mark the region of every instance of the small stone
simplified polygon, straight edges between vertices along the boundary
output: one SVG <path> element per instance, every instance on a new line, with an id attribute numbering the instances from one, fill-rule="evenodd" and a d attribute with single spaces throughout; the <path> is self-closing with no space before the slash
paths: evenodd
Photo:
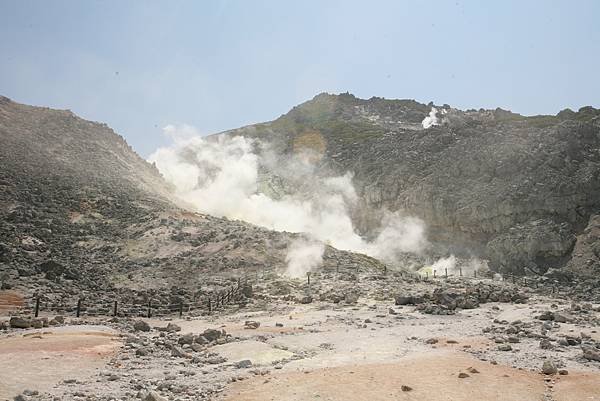
<path id="1" fill-rule="evenodd" d="M 581 348 L 583 352 L 583 358 L 593 361 L 600 361 L 600 351 L 591 347 L 592 346 L 582 346 Z"/>
<path id="2" fill-rule="evenodd" d="M 175 357 L 186 358 L 191 358 L 191 356 L 182 350 L 176 347 L 172 347 L 171 351 L 171 355 Z"/>
<path id="3" fill-rule="evenodd" d="M 558 372 L 559 375 L 568 375 L 568 370 L 564 369 L 559 369 Z"/>
<path id="4" fill-rule="evenodd" d="M 501 344 L 496 348 L 500 351 L 507 352 L 512 350 L 512 348 L 510 344 Z"/>
<path id="5" fill-rule="evenodd" d="M 458 375 L 458 378 L 467 378 L 471 376 L 466 373 L 462 372 L 461 371 Z"/>
<path id="6" fill-rule="evenodd" d="M 244 329 L 257 329 L 259 326 L 260 328 L 260 322 L 254 321 L 246 321 L 244 325 Z"/>
<path id="7" fill-rule="evenodd" d="M 251 360 L 247 359 L 239 361 L 234 365 L 239 369 L 248 368 L 252 366 L 253 364 Z"/>
<path id="8" fill-rule="evenodd" d="M 143 401 L 168 401 L 168 399 L 159 395 L 156 391 L 150 391 L 143 399 Z"/>
<path id="9" fill-rule="evenodd" d="M 548 361 L 544 361 L 542 368 L 542 373 L 546 375 L 552 375 L 557 373 L 557 369 L 555 365 L 550 361 L 546 360 Z"/>
<path id="10" fill-rule="evenodd" d="M 413 390 L 413 388 L 409 386 L 405 385 L 402 385 L 401 387 L 401 391 L 405 392 L 409 392 Z"/>
<path id="11" fill-rule="evenodd" d="M 149 352 L 147 348 L 143 347 L 139 348 L 138 348 L 135 353 L 138 356 L 145 356 L 149 355 Z"/>

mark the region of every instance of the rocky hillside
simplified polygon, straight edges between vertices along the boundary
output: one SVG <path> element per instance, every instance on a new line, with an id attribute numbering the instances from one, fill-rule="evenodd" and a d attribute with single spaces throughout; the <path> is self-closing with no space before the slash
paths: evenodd
<path id="1" fill-rule="evenodd" d="M 136 154 L 122 138 L 105 125 L 84 120 L 67 111 L 21 105 L 3 97 L 0 101 L 0 282 L 3 289 L 13 288 L 27 294 L 38 292 L 56 303 L 72 303 L 71 298 L 83 296 L 111 298 L 111 293 L 122 292 L 120 299 L 144 297 L 151 289 L 154 299 L 194 294 L 227 284 L 229 278 L 235 278 L 259 271 L 285 268 L 286 247 L 294 235 L 274 232 L 244 223 L 189 212 L 177 206 L 170 198 L 170 189 L 156 169 Z M 335 250 L 329 246 L 325 255 L 325 264 L 365 264 L 365 257 Z M 378 262 L 368 259 L 366 263 L 380 269 Z"/>
<path id="2" fill-rule="evenodd" d="M 600 110 L 585 106 L 577 112 L 566 109 L 554 116 L 524 116 L 503 110 L 458 110 L 447 105 L 421 104 L 413 100 L 359 99 L 349 94 L 333 95 L 321 94 L 271 122 L 244 127 L 223 134 L 255 137 L 272 144 L 280 155 L 309 150 L 322 169 L 355 173 L 354 182 L 361 195 L 362 207 L 355 212 L 355 221 L 367 235 L 373 228 L 371 212 L 383 208 L 394 211 L 399 210 L 421 217 L 428 225 L 429 236 L 443 251 L 489 258 L 491 267 L 501 271 L 541 273 L 552 267 L 564 267 L 571 259 L 574 247 L 578 251 L 569 266 L 581 273 L 600 272 L 598 258 L 583 258 L 589 246 L 577 243 L 577 238 L 591 222 L 589 218 L 600 211 Z"/>

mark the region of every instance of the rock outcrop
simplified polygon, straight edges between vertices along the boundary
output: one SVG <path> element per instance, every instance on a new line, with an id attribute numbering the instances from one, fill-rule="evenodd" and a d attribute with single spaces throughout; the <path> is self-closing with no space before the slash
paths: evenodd
<path id="1" fill-rule="evenodd" d="M 600 210 L 600 110 L 585 106 L 576 113 L 567 109 L 554 116 L 524 116 L 500 109 L 463 111 L 447 106 L 425 105 L 411 100 L 359 99 L 349 94 L 333 95 L 321 94 L 273 121 L 229 131 L 224 135 L 242 135 L 270 142 L 281 156 L 309 148 L 321 168 L 343 173 L 351 170 L 362 201 L 362 207 L 354 213 L 355 222 L 366 234 L 373 230 L 372 211 L 383 208 L 393 211 L 400 210 L 423 219 L 427 223 L 429 238 L 449 252 L 472 254 L 489 259 L 491 267 L 497 271 L 540 274 L 552 267 L 563 267 L 569 260 L 578 235 L 582 233 L 592 216 Z M 572 267 L 579 271 L 587 269 L 575 258 Z"/>

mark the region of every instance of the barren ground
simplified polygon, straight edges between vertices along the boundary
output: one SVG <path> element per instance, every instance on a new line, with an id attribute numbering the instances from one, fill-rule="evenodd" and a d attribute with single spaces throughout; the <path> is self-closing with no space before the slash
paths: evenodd
<path id="1" fill-rule="evenodd" d="M 483 329 L 493 324 L 493 319 L 539 323 L 533 317 L 550 307 L 548 299 L 535 299 L 526 304 L 491 303 L 450 316 L 423 315 L 411 306 L 395 306 L 390 303 L 361 299 L 356 306 L 338 306 L 316 302 L 306 305 L 287 303 L 252 312 L 241 310 L 228 315 L 168 320 L 182 327 L 178 335 L 201 332 L 208 328 L 223 329 L 232 336 L 230 342 L 209 347 L 210 354 L 226 358 L 223 362 L 194 364 L 191 360 L 170 355 L 137 357 L 119 341 L 111 329 L 101 326 L 66 326 L 59 328 L 13 332 L 0 340 L 0 399 L 8 399 L 27 388 L 65 399 L 81 399 L 77 395 L 95 394 L 124 400 L 135 399 L 138 392 L 132 382 L 147 388 L 160 387 L 160 383 L 182 383 L 190 388 L 175 395 L 167 391 L 158 391 L 168 400 L 214 399 L 219 401 L 260 400 L 296 401 L 315 400 L 421 400 L 426 401 L 449 400 L 589 401 L 600 400 L 600 364 L 582 359 L 579 346 L 541 350 L 538 339 L 525 337 L 512 344 L 513 351 L 499 351 L 497 345 Z M 581 324 L 565 323 L 556 328 L 556 335 L 584 333 L 600 341 L 600 327 Z M 568 375 L 543 375 L 540 370 L 545 359 L 552 360 L 559 368 L 568 370 Z M 153 341 L 161 337 L 153 330 L 138 336 Z M 246 320 L 259 321 L 261 326 L 256 329 L 243 328 Z M 147 320 L 154 327 L 165 327 L 167 320 Z M 252 366 L 240 367 L 236 363 L 250 359 Z M 210 394 L 202 391 L 211 386 Z M 460 379 L 460 372 L 469 376 Z M 109 373 L 117 377 L 109 380 Z"/>

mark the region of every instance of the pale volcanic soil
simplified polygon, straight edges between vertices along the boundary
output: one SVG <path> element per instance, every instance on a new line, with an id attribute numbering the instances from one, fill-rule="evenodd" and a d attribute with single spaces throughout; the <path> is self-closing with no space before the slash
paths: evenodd
<path id="1" fill-rule="evenodd" d="M 449 316 L 426 315 L 416 311 L 414 306 L 396 306 L 392 303 L 361 298 L 354 306 L 315 302 L 306 305 L 286 302 L 256 310 L 242 309 L 225 314 L 184 319 L 144 319 L 154 328 L 149 332 L 132 332 L 121 322 L 112 326 L 130 332 L 119 337 L 116 331 L 103 326 L 65 326 L 58 328 L 13 332 L 0 338 L 0 399 L 8 399 L 25 388 L 40 391 L 39 399 L 107 399 L 122 400 L 149 399 L 143 389 L 156 391 L 155 395 L 170 400 L 260 401 L 265 400 L 290 401 L 326 400 L 337 401 L 421 400 L 425 401 L 450 400 L 589 401 L 600 400 L 600 362 L 582 359 L 580 347 L 557 347 L 551 350 L 540 350 L 539 339 L 521 336 L 511 342 L 512 351 L 500 351 L 492 333 L 483 331 L 487 327 L 506 327 L 516 320 L 532 325 L 534 332 L 542 322 L 534 318 L 542 311 L 568 306 L 546 299 L 534 299 L 525 304 L 490 303 Z M 162 330 L 169 322 L 180 326 L 173 343 L 190 333 L 198 334 L 207 329 L 226 330 L 228 341 L 208 345 L 203 351 L 182 347 L 186 356 L 155 352 L 140 357 L 135 353 L 141 346 L 123 346 L 126 342 L 144 344 L 148 349 L 169 337 Z M 600 327 L 577 323 L 563 323 L 552 329 L 555 336 L 583 334 L 600 341 Z M 558 368 L 568 370 L 568 375 L 543 375 L 541 369 L 544 360 L 551 360 Z M 244 326 L 246 321 L 260 322 L 260 326 L 253 330 Z M 599 312 L 593 310 L 589 320 L 597 321 Z M 49 331 L 39 338 L 30 334 Z"/>
<path id="2" fill-rule="evenodd" d="M 67 378 L 71 380 L 83 379 L 95 373 L 97 369 L 104 367 L 108 358 L 116 353 L 119 343 L 116 339 L 116 332 L 110 328 L 99 326 L 67 326 L 63 327 L 28 330 L 14 335 L 0 338 L 0 400 L 11 399 L 16 395 L 28 389 L 40 391 L 51 391 L 56 384 Z"/>

